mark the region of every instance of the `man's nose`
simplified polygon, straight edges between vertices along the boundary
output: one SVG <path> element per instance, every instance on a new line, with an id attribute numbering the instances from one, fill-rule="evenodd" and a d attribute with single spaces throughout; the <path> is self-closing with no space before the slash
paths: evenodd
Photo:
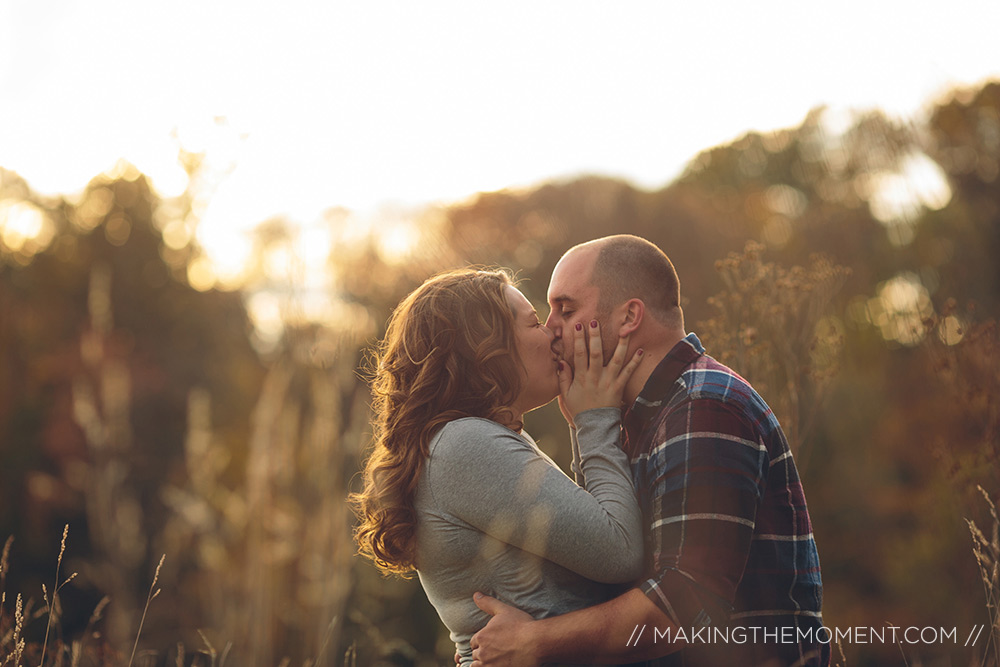
<path id="1" fill-rule="evenodd" d="M 554 335 L 557 339 L 561 338 L 561 326 L 557 321 L 559 318 L 554 315 L 556 314 L 551 312 L 544 324 Z"/>

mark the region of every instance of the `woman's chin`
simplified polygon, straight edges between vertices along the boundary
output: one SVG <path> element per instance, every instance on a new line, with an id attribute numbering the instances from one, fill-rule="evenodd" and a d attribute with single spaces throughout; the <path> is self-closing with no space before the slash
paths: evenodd
<path id="1" fill-rule="evenodd" d="M 532 411 L 547 405 L 557 398 L 559 394 L 558 388 L 547 397 L 540 396 L 535 400 L 531 402 L 537 404 L 530 408 L 526 411 Z"/>

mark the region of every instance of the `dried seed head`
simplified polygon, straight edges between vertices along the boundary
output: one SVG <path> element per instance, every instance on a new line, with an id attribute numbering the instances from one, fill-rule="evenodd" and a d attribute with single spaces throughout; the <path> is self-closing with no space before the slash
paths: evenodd
<path id="1" fill-rule="evenodd" d="M 9 558 L 9 553 L 14 539 L 13 536 L 9 536 L 6 541 L 1 555 L 0 556 L 0 574 L 3 574 L 7 569 Z"/>
<path id="2" fill-rule="evenodd" d="M 152 582 L 152 586 L 155 586 L 159 576 L 160 572 L 165 560 L 165 553 L 161 557 L 154 573 L 154 577 Z"/>

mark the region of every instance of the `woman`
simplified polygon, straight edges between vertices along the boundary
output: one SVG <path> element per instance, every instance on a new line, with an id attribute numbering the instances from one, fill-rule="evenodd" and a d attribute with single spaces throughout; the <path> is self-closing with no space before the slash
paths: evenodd
<path id="1" fill-rule="evenodd" d="M 593 321 L 589 332 L 575 331 L 575 375 L 552 351 L 553 334 L 540 323 L 534 310 L 503 271 L 456 270 L 431 278 L 404 300 L 393 313 L 374 374 L 375 448 L 366 463 L 364 491 L 352 497 L 362 521 L 355 534 L 361 551 L 385 571 L 405 574 L 415 569 L 427 595 L 451 633 L 463 665 L 471 663 L 470 636 L 489 620 L 474 604 L 472 594 L 479 590 L 511 603 L 538 618 L 563 613 L 611 599 L 639 575 L 643 558 L 641 520 L 625 456 L 618 446 L 621 393 L 642 351 L 624 365 L 627 340 L 623 339 L 607 367 L 601 367 L 600 330 Z M 560 470 L 522 430 L 522 414 L 548 403 L 561 392 L 563 413 L 570 421 L 577 485 Z M 584 336 L 591 336 L 595 356 L 586 354 Z"/>

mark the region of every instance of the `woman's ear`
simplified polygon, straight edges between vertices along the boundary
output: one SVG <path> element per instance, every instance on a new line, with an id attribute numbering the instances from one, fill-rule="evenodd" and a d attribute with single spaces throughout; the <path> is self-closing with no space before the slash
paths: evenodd
<path id="1" fill-rule="evenodd" d="M 622 322 L 619 329 L 619 336 L 625 336 L 635 332 L 639 327 L 644 319 L 645 311 L 645 305 L 640 299 L 634 298 L 623 304 L 624 311 L 623 312 Z"/>

